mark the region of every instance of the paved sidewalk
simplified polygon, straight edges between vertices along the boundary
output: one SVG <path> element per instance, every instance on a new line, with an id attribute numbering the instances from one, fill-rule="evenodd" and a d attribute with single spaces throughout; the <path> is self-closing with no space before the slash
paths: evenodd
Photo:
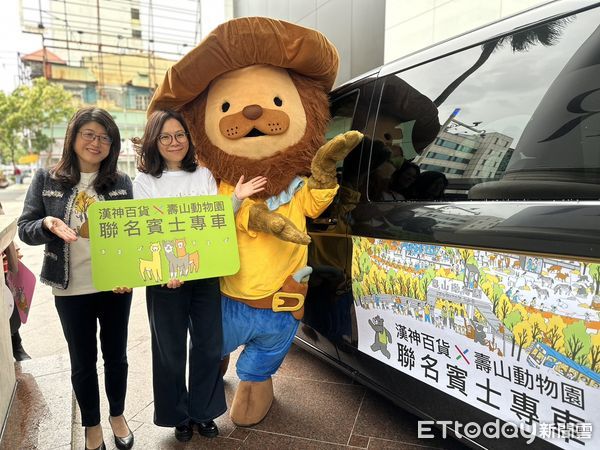
<path id="1" fill-rule="evenodd" d="M 150 337 L 143 289 L 135 289 L 130 321 L 128 346 L 129 376 L 125 415 L 135 435 L 135 449 L 191 449 L 212 448 L 235 449 L 340 449 L 349 447 L 376 449 L 419 449 L 428 448 L 461 449 L 466 447 L 453 440 L 432 439 L 419 441 L 416 436 L 416 418 L 401 409 L 294 345 L 273 381 L 276 398 L 272 408 L 265 420 L 253 428 L 236 428 L 226 414 L 217 420 L 221 435 L 213 440 L 196 435 L 188 444 L 176 442 L 172 429 L 156 427 L 152 422 L 153 412 L 151 377 Z M 38 283 L 29 321 L 20 328 L 24 346 L 33 359 L 15 364 L 18 380 L 17 393 L 0 450 L 31 449 L 82 449 L 84 440 L 79 414 L 72 395 L 67 349 L 49 287 Z M 13 185 L 0 193 L 0 199 L 7 214 L 16 216 L 20 215 L 27 186 Z M 31 247 L 21 244 L 23 260 L 34 273 L 40 274 L 43 246 Z M 102 361 L 97 365 L 100 376 L 104 434 L 108 450 L 115 448 L 107 418 L 108 408 L 103 392 Z M 234 371 L 235 353 L 225 380 L 227 399 L 229 405 L 238 381 Z"/>

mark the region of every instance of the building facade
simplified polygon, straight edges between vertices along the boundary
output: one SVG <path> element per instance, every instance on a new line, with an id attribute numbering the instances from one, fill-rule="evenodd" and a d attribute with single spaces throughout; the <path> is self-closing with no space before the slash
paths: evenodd
<path id="1" fill-rule="evenodd" d="M 109 0 L 72 0 L 41 2 L 30 0 L 21 0 L 23 31 L 40 34 L 42 45 L 40 50 L 20 57 L 22 72 L 25 76 L 23 82 L 39 77 L 44 77 L 50 81 L 61 85 L 71 93 L 78 107 L 96 105 L 110 111 L 119 126 L 122 138 L 122 153 L 119 163 L 120 168 L 131 175 L 135 174 L 135 156 L 129 138 L 142 136 L 146 118 L 145 112 L 155 88 L 162 80 L 167 69 L 201 38 L 194 33 L 200 29 L 193 12 L 199 10 L 200 5 L 190 4 L 188 10 L 155 2 L 143 2 L 136 0 L 117 2 Z M 66 127 L 65 123 L 54 127 L 47 132 L 55 141 L 46 158 L 42 157 L 41 164 L 53 164 L 61 155 Z M 169 27 L 170 22 L 161 23 L 161 15 L 187 20 L 178 22 L 180 26 Z"/>
<path id="2" fill-rule="evenodd" d="M 424 47 L 542 3 L 538 0 L 492 0 L 485 2 L 474 0 L 432 0 L 417 2 L 397 0 L 198 0 L 185 6 L 171 5 L 165 0 L 116 2 L 111 0 L 72 0 L 41 2 L 37 0 L 22 0 L 22 30 L 42 35 L 42 50 L 21 57 L 26 73 L 31 78 L 43 76 L 64 86 L 80 105 L 98 105 L 107 109 L 120 119 L 119 125 L 125 138 L 141 135 L 145 121 L 145 110 L 155 88 L 170 65 L 193 47 L 218 24 L 233 17 L 267 16 L 288 21 L 319 30 L 333 42 L 340 54 L 340 70 L 335 84 L 339 85 L 376 67 Z M 447 129 L 421 158 L 424 164 L 446 167 L 447 177 L 467 177 L 494 178 L 504 170 L 511 153 L 509 137 L 495 133 L 470 133 L 461 136 Z M 57 142 L 50 154 L 59 155 L 65 126 L 50 131 Z M 123 159 L 133 158 L 127 149 Z"/>
<path id="3" fill-rule="evenodd" d="M 510 146 L 514 139 L 501 133 L 495 132 L 487 133 L 483 132 L 479 133 L 464 134 L 446 129 L 440 133 L 433 143 L 420 155 L 415 158 L 414 162 L 418 164 L 422 170 L 430 170 L 444 173 L 449 178 L 501 179 L 513 150 Z"/>

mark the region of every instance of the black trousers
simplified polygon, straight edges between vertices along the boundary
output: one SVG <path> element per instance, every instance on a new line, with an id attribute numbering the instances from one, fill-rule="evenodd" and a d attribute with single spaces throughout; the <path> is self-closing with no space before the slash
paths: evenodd
<path id="1" fill-rule="evenodd" d="M 132 294 L 116 294 L 112 292 L 100 292 L 91 294 L 71 296 L 55 296 L 55 303 L 68 346 L 71 365 L 71 381 L 81 413 L 83 426 L 94 426 L 100 423 L 100 406 L 98 377 L 96 368 L 97 358 L 97 323 L 100 323 L 100 340 L 104 366 L 105 387 L 111 416 L 123 415 L 126 394 L 128 367 L 126 348 L 129 318 Z"/>
<path id="2" fill-rule="evenodd" d="M 21 322 L 17 306 L 15 303 L 13 311 L 9 319 L 11 337 L 16 338 L 20 341 L 20 336 L 17 334 L 21 325 Z M 5 285 L 8 285 L 7 280 L 7 274 L 5 271 L 4 275 L 5 281 Z"/>
<path id="3" fill-rule="evenodd" d="M 17 306 L 15 305 L 12 313 L 9 320 L 11 336 L 13 336 L 17 334 L 21 326 L 21 322 L 20 317 Z"/>
<path id="4" fill-rule="evenodd" d="M 146 287 L 147 305 L 152 341 L 153 386 L 155 414 L 154 423 L 159 426 L 171 427 L 183 424 L 189 421 L 204 422 L 214 419 L 224 413 L 227 408 L 225 398 L 223 381 L 220 370 L 222 343 L 221 301 L 218 278 L 187 281 L 179 288 L 174 289 L 158 286 Z M 188 330 L 190 335 L 189 360 L 189 378 L 187 386 L 185 378 L 186 368 Z"/>

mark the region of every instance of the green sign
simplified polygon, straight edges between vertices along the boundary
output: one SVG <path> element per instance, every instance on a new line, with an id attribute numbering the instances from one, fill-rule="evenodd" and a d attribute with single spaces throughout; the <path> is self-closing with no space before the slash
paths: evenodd
<path id="1" fill-rule="evenodd" d="M 111 290 L 116 287 L 131 287 L 164 284 L 171 279 L 187 280 L 214 277 L 235 274 L 239 269 L 239 256 L 231 198 L 227 196 L 197 196 L 189 197 L 106 201 L 93 203 L 88 210 L 93 278 L 93 282 L 97 290 Z"/>

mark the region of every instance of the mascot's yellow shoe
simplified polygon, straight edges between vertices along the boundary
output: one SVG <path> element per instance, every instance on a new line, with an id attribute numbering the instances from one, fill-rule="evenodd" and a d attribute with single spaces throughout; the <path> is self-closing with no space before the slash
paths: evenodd
<path id="1" fill-rule="evenodd" d="M 272 379 L 270 378 L 262 382 L 240 381 L 239 385 L 236 391 L 230 410 L 230 417 L 234 424 L 238 426 L 252 426 L 261 422 L 268 412 L 272 404 L 274 395 L 273 390 Z"/>

